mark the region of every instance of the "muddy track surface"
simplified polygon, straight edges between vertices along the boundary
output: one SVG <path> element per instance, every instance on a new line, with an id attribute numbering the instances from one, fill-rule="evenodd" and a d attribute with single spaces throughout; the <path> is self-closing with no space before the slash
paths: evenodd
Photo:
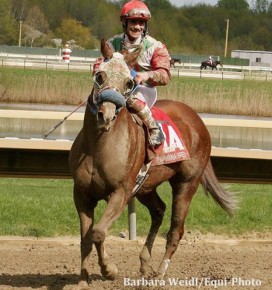
<path id="1" fill-rule="evenodd" d="M 112 289 L 116 290 L 125 289 L 230 289 L 249 289 L 272 290 L 272 232 L 264 235 L 250 235 L 243 237 L 229 239 L 220 236 L 192 234 L 187 234 L 181 242 L 177 251 L 172 260 L 166 276 L 164 280 L 154 279 L 142 279 L 139 270 L 140 263 L 138 257 L 144 241 L 140 238 L 136 241 L 113 237 L 108 237 L 106 244 L 106 250 L 111 259 L 119 268 L 117 279 L 113 281 L 105 281 L 101 275 L 95 251 L 93 251 L 90 260 L 90 289 Z M 72 289 L 76 286 L 80 267 L 79 238 L 62 237 L 53 239 L 40 239 L 16 237 L 0 237 L 0 290 L 16 289 L 57 290 L 63 289 L 67 290 Z M 164 252 L 165 240 L 159 237 L 155 243 L 151 265 L 156 270 Z"/>

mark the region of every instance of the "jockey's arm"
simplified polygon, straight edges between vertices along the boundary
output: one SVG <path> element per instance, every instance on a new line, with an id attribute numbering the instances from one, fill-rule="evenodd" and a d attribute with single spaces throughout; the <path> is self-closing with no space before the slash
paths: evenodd
<path id="1" fill-rule="evenodd" d="M 151 64 L 152 70 L 144 73 L 148 73 L 148 78 L 146 81 L 149 85 L 154 86 L 160 86 L 167 85 L 169 82 L 171 77 L 170 70 L 169 54 L 165 46 L 164 45 L 161 47 L 159 47 L 155 49 L 151 60 Z"/>

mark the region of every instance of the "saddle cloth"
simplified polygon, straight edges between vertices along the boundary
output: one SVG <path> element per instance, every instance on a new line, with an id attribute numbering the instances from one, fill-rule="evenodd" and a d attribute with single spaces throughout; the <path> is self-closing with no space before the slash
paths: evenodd
<path id="1" fill-rule="evenodd" d="M 135 186 L 132 192 L 132 196 L 136 194 L 137 192 L 145 182 L 149 175 L 148 172 L 150 166 L 155 166 L 164 164 L 168 164 L 176 162 L 190 159 L 190 156 L 186 148 L 182 139 L 182 136 L 179 130 L 175 125 L 168 115 L 158 108 L 152 106 L 151 111 L 154 118 L 158 123 L 162 130 L 165 137 L 165 141 L 158 147 L 153 150 L 147 147 L 147 153 L 151 158 L 143 166 L 140 170 L 136 178 Z M 136 117 L 136 121 L 140 121 Z"/>
<path id="2" fill-rule="evenodd" d="M 176 162 L 191 159 L 188 151 L 184 144 L 181 133 L 177 127 L 170 118 L 167 114 L 160 109 L 152 106 L 151 111 L 154 118 L 160 126 L 165 137 L 165 141 L 157 148 L 155 148 L 156 157 L 151 161 L 151 166 L 154 166 L 164 164 L 168 164 Z"/>

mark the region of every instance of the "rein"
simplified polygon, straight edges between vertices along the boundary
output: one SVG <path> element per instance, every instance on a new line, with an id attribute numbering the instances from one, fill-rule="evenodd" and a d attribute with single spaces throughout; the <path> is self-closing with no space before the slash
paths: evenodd
<path id="1" fill-rule="evenodd" d="M 75 112 L 81 107 L 89 100 L 87 99 L 84 101 L 70 113 L 66 116 L 65 115 L 64 119 L 57 123 L 53 128 L 49 130 L 46 134 L 42 135 L 42 138 L 45 139 L 55 130 L 62 124 Z"/>
<path id="2" fill-rule="evenodd" d="M 97 104 L 96 104 L 89 98 L 94 95 L 93 94 L 93 93 L 89 95 L 89 97 L 84 101 L 70 113 L 66 116 L 51 129 L 41 137 L 45 139 L 54 131 L 61 125 L 75 112 L 81 107 L 87 103 L 88 106 L 90 110 L 93 115 L 96 115 L 98 111 L 99 105 L 103 102 L 107 101 L 111 102 L 116 105 L 117 109 L 116 110 L 116 114 L 118 114 L 123 107 L 125 107 L 127 101 L 132 95 L 135 91 L 138 88 L 139 84 L 135 84 L 133 88 L 129 93 L 127 97 L 118 92 L 115 88 L 111 88 L 107 86 L 103 88 L 96 82 L 95 81 L 95 85 L 100 89 L 98 95 L 99 99 Z M 132 77 L 133 78 L 135 77 L 137 73 L 132 69 L 130 69 Z"/>
<path id="3" fill-rule="evenodd" d="M 87 103 L 92 114 L 96 115 L 98 110 L 98 105 L 97 105 L 90 101 L 90 96 L 78 106 L 70 113 L 66 116 L 51 129 L 48 132 L 43 135 L 42 136 L 43 139 L 45 139 L 54 131 L 61 125 L 75 112 L 81 107 Z M 132 95 L 135 91 L 139 85 L 140 84 L 136 84 L 132 91 L 130 93 L 126 100 L 127 101 Z M 116 110 L 116 113 L 117 115 L 124 106 L 121 106 Z M 110 101 L 109 99 L 108 101 Z"/>

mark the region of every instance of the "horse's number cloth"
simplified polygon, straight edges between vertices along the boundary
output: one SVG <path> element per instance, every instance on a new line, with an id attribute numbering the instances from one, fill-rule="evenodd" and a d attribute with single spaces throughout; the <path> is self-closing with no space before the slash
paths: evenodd
<path id="1" fill-rule="evenodd" d="M 156 157 L 151 161 L 151 166 L 154 166 L 163 164 L 167 164 L 176 162 L 190 159 L 190 156 L 183 142 L 181 133 L 167 114 L 158 108 L 152 107 L 151 111 L 154 118 L 159 124 L 163 132 L 165 137 L 165 141 L 156 149 L 155 148 L 156 153 Z"/>

